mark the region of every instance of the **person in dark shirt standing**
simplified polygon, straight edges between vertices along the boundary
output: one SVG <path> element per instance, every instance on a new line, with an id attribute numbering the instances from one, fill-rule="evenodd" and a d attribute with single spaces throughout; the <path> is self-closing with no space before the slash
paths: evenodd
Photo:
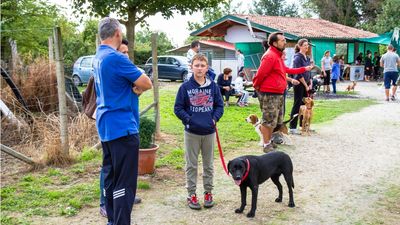
<path id="1" fill-rule="evenodd" d="M 293 87 L 294 89 L 294 102 L 291 113 L 291 119 L 294 115 L 299 113 L 300 105 L 304 105 L 303 98 L 308 96 L 309 91 L 312 89 L 311 76 L 310 71 L 305 72 L 300 74 L 298 74 L 293 77 L 301 83 Z M 310 58 L 306 54 L 309 48 L 309 44 L 307 39 L 300 39 L 295 47 L 295 53 L 293 61 L 293 68 L 299 68 L 303 67 L 310 66 Z M 301 134 L 297 129 L 298 117 L 295 117 L 290 123 L 290 133 L 295 134 Z M 301 117 L 299 124 L 302 124 Z"/>
<path id="2" fill-rule="evenodd" d="M 374 73 L 373 75 L 375 80 L 378 80 L 380 77 L 380 61 L 381 57 L 379 56 L 378 52 L 374 52 L 373 64 L 374 68 Z"/>
<path id="3" fill-rule="evenodd" d="M 365 79 L 366 81 L 370 81 L 370 77 L 372 76 L 373 71 L 372 56 L 371 52 L 368 52 L 368 53 L 365 59 Z"/>

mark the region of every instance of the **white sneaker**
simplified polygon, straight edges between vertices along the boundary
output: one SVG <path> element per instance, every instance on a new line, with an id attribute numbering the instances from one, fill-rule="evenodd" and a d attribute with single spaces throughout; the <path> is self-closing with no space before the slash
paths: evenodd
<path id="1" fill-rule="evenodd" d="M 297 129 L 289 129 L 289 133 L 292 134 L 299 135 L 302 133 Z"/>

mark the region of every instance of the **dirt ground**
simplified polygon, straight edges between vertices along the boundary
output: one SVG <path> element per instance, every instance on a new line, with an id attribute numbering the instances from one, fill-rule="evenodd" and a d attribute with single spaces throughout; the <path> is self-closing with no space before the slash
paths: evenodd
<path id="1" fill-rule="evenodd" d="M 273 224 L 354 224 L 369 218 L 374 211 L 387 188 L 393 184 L 400 184 L 400 126 L 400 102 L 383 102 L 384 96 L 383 89 L 374 82 L 360 82 L 356 89 L 362 96 L 377 99 L 379 104 L 365 108 L 359 112 L 345 114 L 327 123 L 311 126 L 317 131 L 310 136 L 290 136 L 292 146 L 280 146 L 279 149 L 286 152 L 291 156 L 294 166 L 294 178 L 295 184 L 294 195 L 296 208 L 287 208 L 288 198 L 287 188 L 284 188 L 283 203 L 274 203 L 278 193 L 274 184 L 269 180 L 259 187 L 258 205 L 255 218 L 249 220 L 245 215 L 250 207 L 246 207 L 244 214 L 235 214 L 234 210 L 240 205 L 240 191 L 231 178 L 225 175 L 218 157 L 214 163 L 216 167 L 214 197 L 216 204 L 212 209 L 192 210 L 185 205 L 186 191 L 184 187 L 184 171 L 179 171 L 171 175 L 169 170 L 160 169 L 152 179 L 157 181 L 151 183 L 151 190 L 139 190 L 138 195 L 143 198 L 143 202 L 135 206 L 132 215 L 132 221 L 136 224 Z M 73 217 L 56 217 L 36 218 L 34 224 L 106 224 L 106 219 L 100 216 L 98 212 L 98 207 L 84 209 L 77 215 Z M 248 148 L 232 151 L 225 155 L 226 161 L 244 154 L 263 154 L 255 140 Z M 386 224 L 399 224 L 400 218 L 400 212 L 389 214 L 380 219 Z M 203 191 L 200 172 L 199 177 L 198 194 L 201 199 Z M 339 90 L 343 90 L 348 83 L 339 83 Z M 246 203 L 250 204 L 250 195 Z M 281 177 L 281 182 L 286 185 Z"/>

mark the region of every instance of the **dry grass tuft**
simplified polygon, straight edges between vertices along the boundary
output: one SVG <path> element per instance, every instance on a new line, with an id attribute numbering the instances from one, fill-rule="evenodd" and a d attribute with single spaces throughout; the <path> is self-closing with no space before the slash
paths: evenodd
<path id="1" fill-rule="evenodd" d="M 28 109 L 33 112 L 45 112 L 47 113 L 56 111 L 58 106 L 57 87 L 56 72 L 55 68 L 55 64 L 50 64 L 48 60 L 43 58 L 40 58 L 35 60 L 29 65 L 25 68 L 16 70 L 17 72 L 11 76 L 14 82 L 19 89 L 28 106 Z M 7 95 L 6 99 L 1 98 L 7 103 L 13 100 L 8 98 L 11 95 Z M 11 93 L 11 89 L 7 91 Z"/>
<path id="2" fill-rule="evenodd" d="M 29 121 L 26 126 L 17 126 L 6 119 L 2 117 L 1 122 L 1 143 L 2 143 L 30 157 L 35 161 L 48 165 L 65 165 L 71 163 L 74 154 L 81 151 L 85 146 L 92 146 L 98 142 L 97 133 L 95 122 L 84 115 L 69 108 L 68 117 L 69 149 L 70 153 L 67 157 L 60 152 L 60 136 L 59 119 L 57 110 L 58 106 L 57 86 L 55 70 L 55 65 L 50 63 L 45 59 L 38 59 L 25 68 L 19 68 L 12 78 L 14 82 L 19 89 L 31 112 L 27 112 L 17 100 L 13 94 L 11 89 L 3 82 L 1 90 L 1 98 L 3 101 L 20 121 Z"/>

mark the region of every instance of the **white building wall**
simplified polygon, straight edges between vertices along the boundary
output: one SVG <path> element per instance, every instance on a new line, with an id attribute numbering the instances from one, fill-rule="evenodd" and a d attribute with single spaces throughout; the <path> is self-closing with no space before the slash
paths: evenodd
<path id="1" fill-rule="evenodd" d="M 239 25 L 235 25 L 229 28 L 228 27 L 227 33 L 224 38 L 225 40 L 226 41 L 231 43 L 246 42 L 259 42 L 262 40 L 255 38 L 253 38 L 248 30 L 247 26 Z M 257 36 L 263 37 L 265 39 L 267 34 L 263 32 L 255 32 L 253 33 Z"/>
<path id="2" fill-rule="evenodd" d="M 224 68 L 228 68 L 232 69 L 232 81 L 236 80 L 238 68 L 237 67 L 238 65 L 237 60 L 217 60 L 213 59 L 212 62 L 212 67 L 217 76 L 216 75 L 216 80 L 219 74 L 223 73 Z"/>

